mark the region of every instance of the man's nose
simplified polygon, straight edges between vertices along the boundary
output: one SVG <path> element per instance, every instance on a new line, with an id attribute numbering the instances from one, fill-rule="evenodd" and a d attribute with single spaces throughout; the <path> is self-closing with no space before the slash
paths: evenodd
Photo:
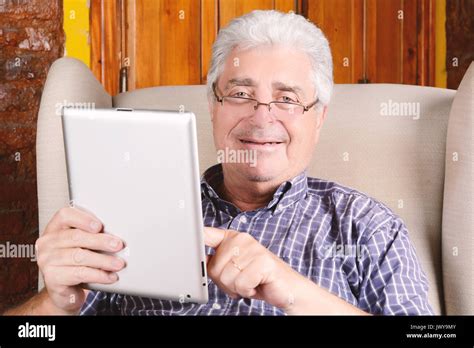
<path id="1" fill-rule="evenodd" d="M 256 126 L 264 125 L 275 121 L 275 117 L 273 114 L 273 109 L 271 112 L 269 105 L 264 103 L 259 103 L 256 107 L 255 111 L 254 112 L 251 116 L 249 120 L 250 122 Z"/>

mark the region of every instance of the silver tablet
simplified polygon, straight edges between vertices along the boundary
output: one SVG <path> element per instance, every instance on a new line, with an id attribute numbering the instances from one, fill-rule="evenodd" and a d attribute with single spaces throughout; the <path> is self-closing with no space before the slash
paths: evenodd
<path id="1" fill-rule="evenodd" d="M 104 223 L 104 232 L 116 235 L 124 241 L 125 248 L 116 254 L 126 260 L 126 267 L 118 273 L 119 279 L 115 284 L 108 285 L 96 284 L 85 284 L 89 289 L 184 302 L 207 303 L 208 297 L 200 190 L 199 171 L 195 117 L 192 112 L 154 111 L 123 109 L 93 109 L 63 108 L 62 119 L 70 197 L 72 205 L 96 215 Z"/>

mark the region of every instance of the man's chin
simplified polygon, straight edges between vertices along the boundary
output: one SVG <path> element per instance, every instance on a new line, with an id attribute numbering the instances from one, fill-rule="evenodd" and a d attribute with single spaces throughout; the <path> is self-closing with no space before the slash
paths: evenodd
<path id="1" fill-rule="evenodd" d="M 245 176 L 248 181 L 255 182 L 269 182 L 275 180 L 279 171 L 271 167 L 267 167 L 262 164 L 257 164 L 256 166 L 252 166 L 248 164 L 239 164 L 236 169 L 244 176 Z"/>
<path id="2" fill-rule="evenodd" d="M 247 177 L 248 181 L 253 182 L 270 182 L 276 178 L 273 176 L 255 175 L 250 175 L 248 176 Z"/>

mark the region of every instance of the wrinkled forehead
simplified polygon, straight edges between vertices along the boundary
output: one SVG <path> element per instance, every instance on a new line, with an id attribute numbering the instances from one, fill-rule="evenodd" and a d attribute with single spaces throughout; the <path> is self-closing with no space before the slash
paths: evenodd
<path id="1" fill-rule="evenodd" d="M 314 87 L 312 79 L 312 68 L 310 59 L 307 53 L 293 47 L 273 45 L 272 46 L 266 45 L 253 48 L 248 48 L 244 49 L 239 47 L 234 48 L 228 55 L 217 80 L 216 87 L 223 92 L 227 91 L 234 86 L 242 86 L 254 88 L 254 89 L 271 87 L 274 90 L 284 90 L 296 92 L 300 95 L 311 95 L 314 91 Z"/>

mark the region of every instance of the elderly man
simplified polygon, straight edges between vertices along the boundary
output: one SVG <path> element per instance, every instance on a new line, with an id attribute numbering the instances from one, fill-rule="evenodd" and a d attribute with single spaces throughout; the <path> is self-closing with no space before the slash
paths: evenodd
<path id="1" fill-rule="evenodd" d="M 384 205 L 355 190 L 330 182 L 305 176 L 326 115 L 332 87 L 332 61 L 328 42 L 320 30 L 301 16 L 270 11 L 255 11 L 233 21 L 220 32 L 213 48 L 212 62 L 208 76 L 208 94 L 216 149 L 252 152 L 256 154 L 255 163 L 223 163 L 207 169 L 202 179 L 202 203 L 208 259 L 207 268 L 211 281 L 209 285 L 209 303 L 203 305 L 175 302 L 85 290 L 79 284 L 89 282 L 112 283 L 117 280 L 116 272 L 125 267 L 122 259 L 99 252 L 121 250 L 123 242 L 113 236 L 101 233 L 102 225 L 96 218 L 74 208 L 63 208 L 52 218 L 38 242 L 38 263 L 45 280 L 46 290 L 9 313 L 46 314 L 195 315 L 367 314 L 431 314 L 432 310 L 427 300 L 428 285 L 403 222 Z"/>

